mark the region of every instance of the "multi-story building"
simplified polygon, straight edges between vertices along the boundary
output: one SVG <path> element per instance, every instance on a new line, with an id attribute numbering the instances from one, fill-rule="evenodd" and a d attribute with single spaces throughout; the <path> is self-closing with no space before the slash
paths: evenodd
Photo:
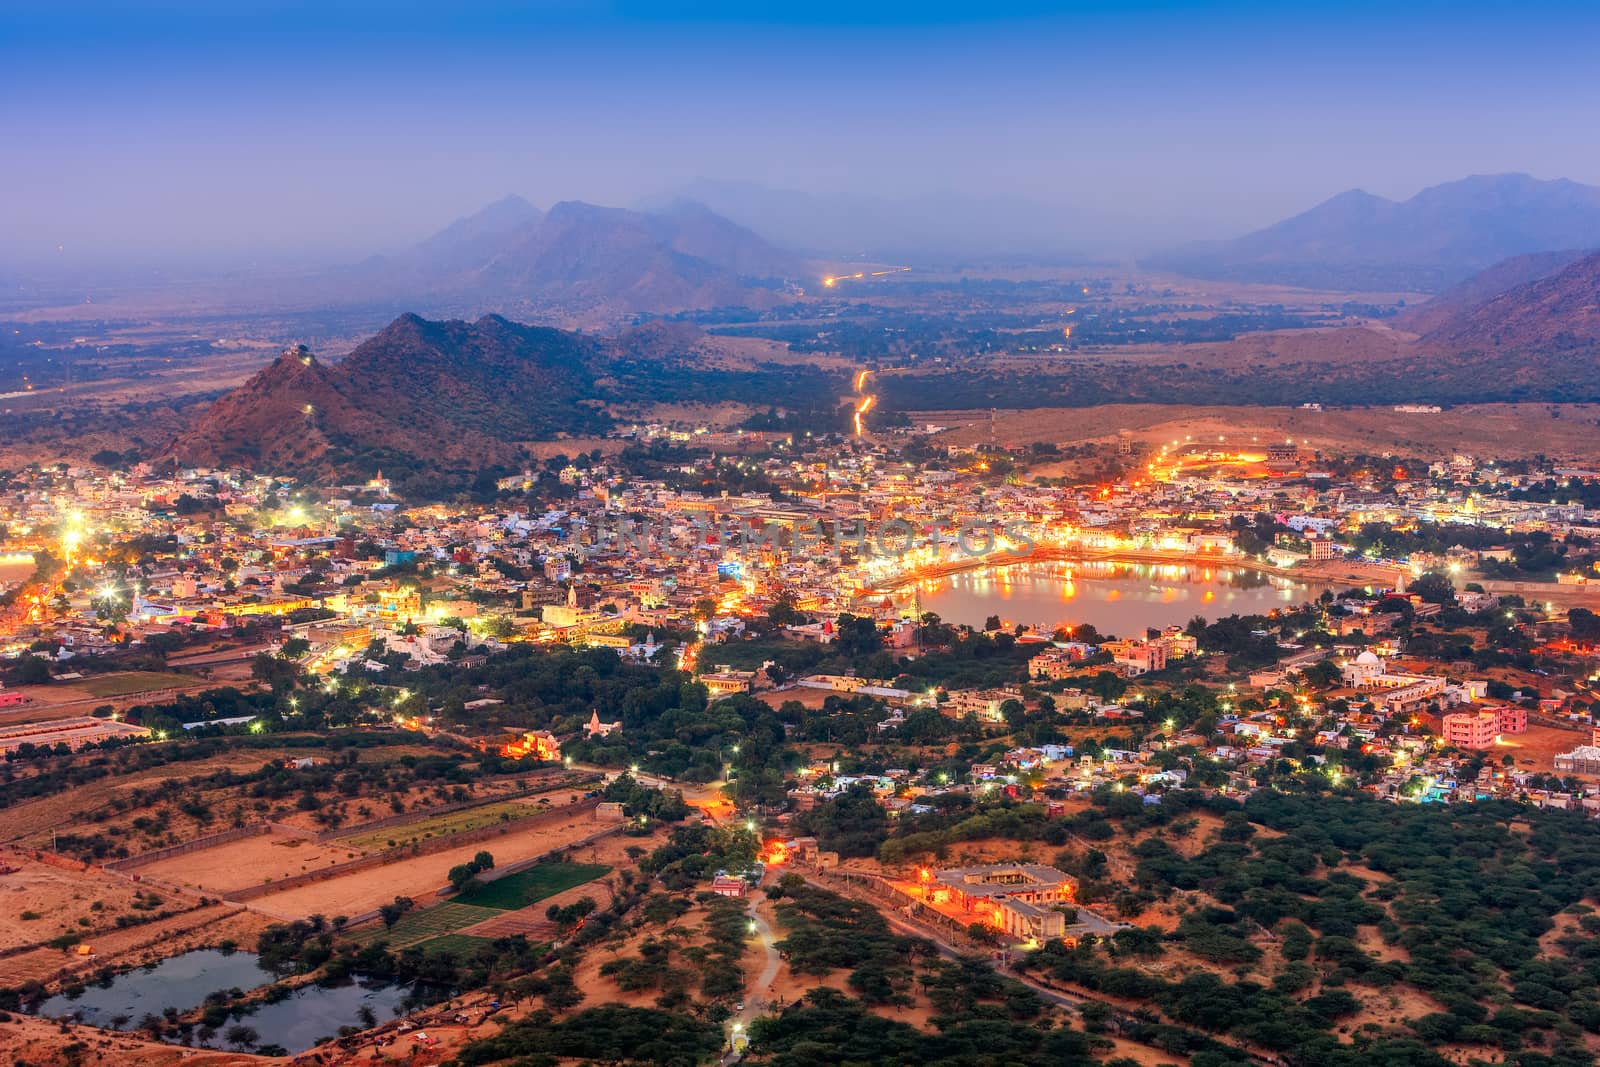
<path id="1" fill-rule="evenodd" d="M 1459 748 L 1486 748 L 1493 745 L 1499 733 L 1499 717 L 1493 709 L 1446 714 L 1443 718 L 1442 735 L 1446 742 Z"/>
<path id="2" fill-rule="evenodd" d="M 1497 718 L 1497 729 L 1499 734 L 1518 734 L 1523 733 L 1527 730 L 1528 718 L 1527 708 L 1510 704 L 1497 706 L 1494 710 Z"/>
<path id="3" fill-rule="evenodd" d="M 1085 656 L 1081 650 L 1084 646 L 1070 648 L 1050 648 L 1029 659 L 1028 670 L 1029 677 L 1056 680 L 1071 676 L 1079 667 Z"/>
<path id="4" fill-rule="evenodd" d="M 939 705 L 939 710 L 947 716 L 959 719 L 970 713 L 982 722 L 1000 722 L 1005 720 L 1000 707 L 1009 700 L 1021 701 L 1024 697 L 1019 689 L 1004 688 L 959 690 L 949 692 L 946 700 Z"/>
<path id="5" fill-rule="evenodd" d="M 1148 673 L 1162 670 L 1167 666 L 1168 648 L 1164 643 L 1132 640 L 1105 642 L 1101 650 L 1112 653 L 1114 665 L 1122 668 L 1129 678 Z"/>

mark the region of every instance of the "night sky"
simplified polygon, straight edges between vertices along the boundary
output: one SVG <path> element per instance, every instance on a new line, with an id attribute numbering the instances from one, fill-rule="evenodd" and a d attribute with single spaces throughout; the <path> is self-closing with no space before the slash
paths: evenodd
<path id="1" fill-rule="evenodd" d="M 1230 236 L 1279 219 L 1353 186 L 1395 198 L 1467 174 L 1518 171 L 1600 184 L 1600 80 L 1594 69 L 1600 6 L 1592 3 L 1318 3 L 799 4 L 593 5 L 578 3 L 89 3 L 10 0 L 0 7 L 0 141 L 6 148 L 0 199 L 0 259 L 23 264 L 68 248 L 82 260 L 330 260 L 395 248 L 510 192 L 544 206 L 563 198 L 632 206 L 706 176 L 833 195 L 1016 197 L 1070 213 L 1100 240 L 1132 249 L 1196 237 Z"/>

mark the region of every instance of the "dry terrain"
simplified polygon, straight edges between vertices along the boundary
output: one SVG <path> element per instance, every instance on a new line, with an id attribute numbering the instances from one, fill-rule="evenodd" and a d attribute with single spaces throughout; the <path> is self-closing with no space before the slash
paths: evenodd
<path id="1" fill-rule="evenodd" d="M 1047 408 L 1000 411 L 995 418 L 995 436 L 1001 444 L 1111 442 L 1126 430 L 1146 449 L 1178 443 L 1210 444 L 1224 437 L 1227 443 L 1266 443 L 1289 439 L 1306 448 L 1337 454 L 1393 452 L 1401 455 L 1446 456 L 1456 452 L 1509 459 L 1530 457 L 1537 453 L 1584 462 L 1600 461 L 1600 404 L 1470 404 L 1434 414 L 1404 414 L 1385 407 L 1317 411 L 1283 407 L 1195 407 L 1147 404 L 1109 405 L 1084 408 Z M 912 412 L 913 422 L 949 427 L 938 439 L 948 444 L 976 444 L 988 441 L 990 429 L 988 412 Z"/>
<path id="2" fill-rule="evenodd" d="M 92 937 L 94 931 L 113 927 L 117 916 L 132 913 L 137 887 L 127 880 L 97 870 L 77 871 L 39 861 L 22 852 L 0 851 L 0 868 L 12 868 L 0 876 L 0 950 L 38 944 L 66 934 Z"/>
<path id="3" fill-rule="evenodd" d="M 365 869 L 255 898 L 251 903 L 276 913 L 294 915 L 357 915 L 376 908 L 398 896 L 410 897 L 421 904 L 433 901 L 437 890 L 444 886 L 449 868 L 468 862 L 480 850 L 488 850 L 500 865 L 546 853 L 609 826 L 587 810 L 533 828 L 514 828 L 504 835 L 438 852 Z M 587 862 L 591 848 L 583 848 L 573 857 Z M 270 838 L 257 838 L 258 847 L 271 848 Z"/>
<path id="4" fill-rule="evenodd" d="M 223 1051 L 200 1050 L 150 1041 L 133 1034 L 126 1034 L 84 1026 L 59 1024 L 50 1020 L 14 1015 L 0 1030 L 0 1061 L 9 1064 L 27 1063 L 36 1067 L 217 1067 L 255 1067 L 289 1061 Z M 70 1046 L 79 1050 L 71 1054 L 66 1051 Z"/>
<path id="5" fill-rule="evenodd" d="M 360 852 L 337 844 L 322 844 L 302 838 L 268 834 L 235 841 L 142 866 L 137 870 L 151 878 L 184 885 L 197 891 L 222 895 L 359 857 Z"/>

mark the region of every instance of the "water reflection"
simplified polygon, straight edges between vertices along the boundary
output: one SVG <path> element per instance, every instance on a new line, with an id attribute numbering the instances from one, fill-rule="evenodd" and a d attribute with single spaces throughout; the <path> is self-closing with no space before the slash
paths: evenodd
<path id="1" fill-rule="evenodd" d="M 39 1014 L 51 1018 L 69 1015 L 91 1025 L 124 1030 L 138 1027 L 145 1015 L 161 1015 L 169 1008 L 182 1015 L 203 1005 L 211 993 L 230 991 L 245 992 L 276 981 L 278 976 L 259 965 L 255 954 L 208 949 L 189 952 L 115 977 L 107 984 L 89 986 L 76 996 L 57 995 L 41 1003 Z M 363 1007 L 379 1022 L 392 1017 L 408 996 L 405 986 L 357 982 L 331 987 L 305 985 L 273 1003 L 250 1006 L 238 1021 L 255 1031 L 261 1043 L 280 1045 L 294 1055 L 336 1035 L 341 1026 L 364 1027 Z M 216 1032 L 196 1028 L 192 1043 L 209 1048 L 228 1047 L 227 1033 L 231 1020 Z"/>
<path id="2" fill-rule="evenodd" d="M 1144 628 L 1183 624 L 1199 613 L 1211 619 L 1233 614 L 1263 614 L 1316 599 L 1324 587 L 1280 578 L 1249 569 L 1220 566 L 1214 563 L 1168 564 L 1079 561 L 1022 564 L 963 572 L 919 584 L 917 592 L 922 610 L 936 613 L 948 622 L 981 627 L 989 616 L 1045 626 L 1091 624 L 1102 632 L 1129 636 Z"/>

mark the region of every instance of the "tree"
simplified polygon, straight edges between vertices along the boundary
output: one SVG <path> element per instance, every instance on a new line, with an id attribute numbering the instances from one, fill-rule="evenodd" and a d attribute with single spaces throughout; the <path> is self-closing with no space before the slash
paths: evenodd
<path id="1" fill-rule="evenodd" d="M 14 685 L 41 685 L 49 683 L 51 679 L 48 661 L 32 655 L 24 655 L 17 660 L 9 671 L 9 682 Z"/>
<path id="2" fill-rule="evenodd" d="M 469 864 L 459 864 L 449 869 L 447 879 L 455 892 L 459 893 L 475 881 L 477 871 Z"/>
<path id="3" fill-rule="evenodd" d="M 1446 575 L 1431 571 L 1418 576 L 1410 585 L 1410 591 L 1426 602 L 1447 605 L 1456 604 L 1456 590 Z"/>
<path id="4" fill-rule="evenodd" d="M 383 905 L 379 909 L 380 915 L 387 929 L 392 928 L 403 915 L 414 908 L 415 902 L 410 898 L 397 895 L 392 903 Z"/>
<path id="5" fill-rule="evenodd" d="M 259 1041 L 259 1034 L 254 1028 L 241 1023 L 237 1023 L 225 1030 L 224 1035 L 229 1044 L 241 1049 L 256 1045 Z"/>
<path id="6" fill-rule="evenodd" d="M 1600 616 L 1590 609 L 1581 607 L 1571 608 L 1568 614 L 1568 620 L 1572 637 L 1579 641 L 1593 641 L 1600 638 Z"/>
<path id="7" fill-rule="evenodd" d="M 782 626 L 796 625 L 806 621 L 806 617 L 797 608 L 797 598 L 792 591 L 784 590 L 778 593 L 768 611 L 769 620 L 775 625 Z"/>
<path id="8" fill-rule="evenodd" d="M 819 844 L 824 850 L 836 851 L 843 857 L 872 856 L 887 837 L 887 815 L 867 784 L 857 783 L 836 797 L 807 814 L 803 824 L 818 837 Z"/>
<path id="9" fill-rule="evenodd" d="M 267 685 L 276 692 L 282 692 L 292 688 L 299 672 L 297 667 L 293 662 L 261 651 L 252 659 L 251 672 L 252 678 Z"/>

